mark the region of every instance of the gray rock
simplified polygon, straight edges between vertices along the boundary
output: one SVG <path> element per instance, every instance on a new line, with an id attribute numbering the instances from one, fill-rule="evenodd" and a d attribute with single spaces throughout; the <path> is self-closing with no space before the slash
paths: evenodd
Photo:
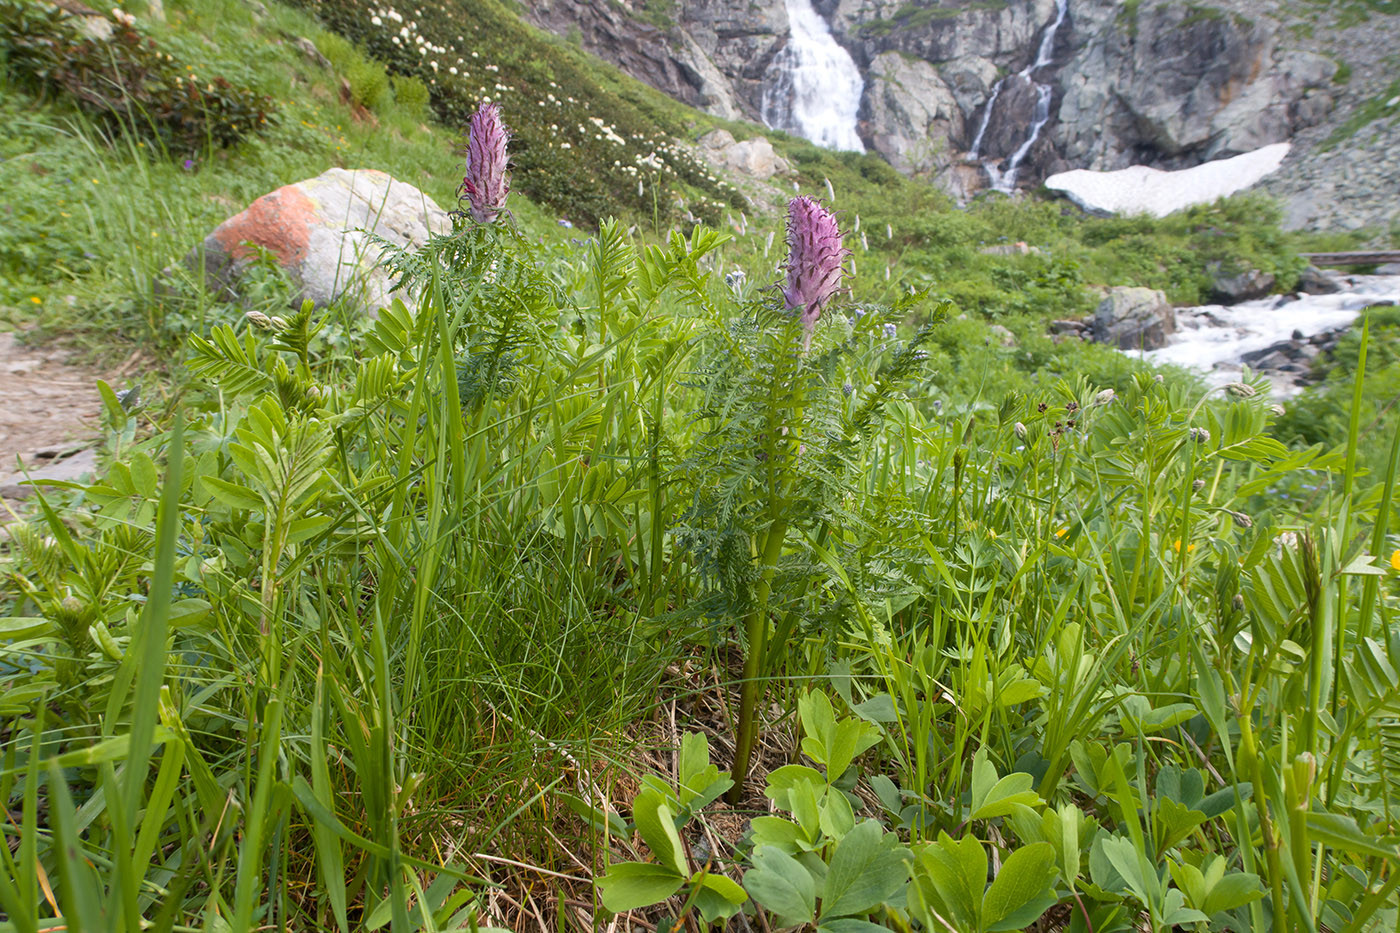
<path id="1" fill-rule="evenodd" d="M 786 162 L 777 155 L 768 139 L 760 136 L 732 144 L 724 150 L 724 164 L 729 168 L 761 181 L 766 181 L 778 173 L 787 171 L 789 167 Z"/>
<path id="2" fill-rule="evenodd" d="M 989 59 L 973 55 L 966 55 L 938 65 L 939 73 L 947 87 L 951 90 L 966 121 L 971 121 L 978 109 L 987 99 L 999 76 L 997 66 Z M 972 141 L 964 139 L 964 149 Z"/>
<path id="3" fill-rule="evenodd" d="M 989 332 L 993 335 L 999 345 L 1004 348 L 1013 348 L 1018 345 L 1014 333 L 1003 325 L 993 324 L 988 327 Z"/>
<path id="4" fill-rule="evenodd" d="M 1307 91 L 1327 85 L 1337 67 L 1322 55 L 1304 52 L 1279 53 L 1279 28 L 1271 18 L 1170 2 L 1144 2 L 1128 12 L 1126 6 L 1107 10 L 1092 4 L 1075 24 L 1089 33 L 1086 42 L 1060 71 L 1064 92 L 1055 136 L 1061 157 L 1077 167 L 1106 170 L 1143 162 L 1143 154 L 1156 154 L 1159 159 L 1181 159 L 1186 164 L 1246 152 L 1290 138 L 1298 121 L 1315 120 L 1330 104 L 1319 96 L 1297 110 Z M 1100 22 L 1084 23 L 1089 17 L 1100 17 Z"/>
<path id="5" fill-rule="evenodd" d="M 1341 291 L 1343 286 L 1338 276 L 1332 273 L 1324 271 L 1310 264 L 1300 275 L 1298 286 L 1299 290 L 1310 295 L 1318 295 L 1333 294 Z"/>
<path id="6" fill-rule="evenodd" d="M 324 69 L 331 70 L 333 65 L 320 51 L 311 39 L 304 37 L 297 37 L 293 44 L 305 58 Z"/>
<path id="7" fill-rule="evenodd" d="M 1211 278 L 1211 296 L 1214 301 L 1228 305 L 1243 301 L 1261 298 L 1269 294 L 1275 283 L 1275 275 L 1250 268 L 1239 270 L 1227 270 L 1219 260 L 1207 263 L 1206 270 Z"/>
<path id="8" fill-rule="evenodd" d="M 1117 286 L 1112 288 L 1096 309 L 1091 326 L 1092 337 L 1096 342 L 1110 344 L 1123 349 L 1158 349 L 1165 346 L 1168 335 L 1176 331 L 1176 314 L 1163 292 L 1146 288 Z"/>
<path id="9" fill-rule="evenodd" d="M 111 38 L 114 30 L 113 20 L 106 15 L 87 6 L 78 0 L 52 0 L 52 5 L 65 13 L 68 19 L 78 30 L 80 34 L 98 41 L 105 41 Z"/>
<path id="10" fill-rule="evenodd" d="M 942 168 L 951 163 L 956 140 L 964 135 L 963 117 L 955 97 L 931 64 L 920 60 L 907 58 L 899 52 L 886 52 L 875 58 L 867 73 L 863 107 L 871 144 L 896 169 L 906 174 L 924 174 Z"/>
<path id="11" fill-rule="evenodd" d="M 358 307 L 371 313 L 390 303 L 391 280 L 380 264 L 381 249 L 369 240 L 374 234 L 399 247 L 421 247 L 432 233 L 447 233 L 451 228 L 449 214 L 418 189 L 378 171 L 333 168 L 315 178 L 285 186 L 254 201 L 247 209 L 219 225 L 185 260 L 187 267 L 197 270 L 202 266 L 209 288 L 236 297 L 240 275 L 263 250 L 276 260 L 299 290 L 299 296 L 322 306 L 345 296 Z"/>

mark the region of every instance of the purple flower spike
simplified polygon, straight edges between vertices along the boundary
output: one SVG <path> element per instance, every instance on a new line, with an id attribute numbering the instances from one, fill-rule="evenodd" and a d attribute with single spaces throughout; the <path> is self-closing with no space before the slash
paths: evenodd
<path id="1" fill-rule="evenodd" d="M 461 188 L 470 204 L 470 214 L 479 224 L 493 223 L 504 208 L 509 189 L 509 181 L 506 175 L 508 162 L 507 145 L 510 135 L 501 120 L 499 106 L 483 102 L 470 119 L 470 134 L 465 175 Z"/>
<path id="2" fill-rule="evenodd" d="M 849 253 L 842 245 L 842 236 L 834 214 L 813 198 L 802 196 L 789 201 L 787 240 L 789 251 L 787 262 L 787 283 L 782 290 L 787 309 L 793 312 L 800 309 L 804 333 L 804 347 L 810 343 L 812 333 L 824 307 L 840 286 L 843 273 L 842 262 Z"/>

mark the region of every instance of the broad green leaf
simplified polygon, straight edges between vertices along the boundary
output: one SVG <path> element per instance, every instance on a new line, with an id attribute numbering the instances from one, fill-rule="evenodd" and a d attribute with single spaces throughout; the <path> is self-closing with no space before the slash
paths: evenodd
<path id="1" fill-rule="evenodd" d="M 804 843 L 816 842 L 804 834 L 803 830 L 795 823 L 778 817 L 765 816 L 753 818 L 750 828 L 754 846 L 775 846 L 786 851 L 795 851 L 799 848 L 809 848 Z"/>
<path id="2" fill-rule="evenodd" d="M 715 873 L 705 873 L 698 882 L 701 887 L 713 891 L 731 903 L 737 905 L 748 901 L 748 895 L 739 883 L 724 875 Z"/>
<path id="3" fill-rule="evenodd" d="M 873 820 L 865 820 L 858 824 L 839 841 L 831 857 L 822 893 L 822 918 L 865 914 L 898 892 L 908 880 L 908 871 L 904 863 L 910 852 L 897 845 L 892 834 L 888 838 L 878 823 Z"/>
<path id="4" fill-rule="evenodd" d="M 46 618 L 40 617 L 11 617 L 0 619 L 0 639 L 10 639 L 19 640 L 38 637 L 51 633 L 55 628 L 55 624 Z"/>
<path id="5" fill-rule="evenodd" d="M 1183 840 L 1197 827 L 1206 822 L 1209 818 L 1204 812 L 1190 808 L 1168 797 L 1158 797 L 1153 813 L 1153 836 L 1159 852 L 1163 852 L 1173 847 Z"/>
<path id="6" fill-rule="evenodd" d="M 633 801 L 633 818 L 643 839 L 661 864 L 680 876 L 689 875 L 684 849 L 674 824 L 674 814 L 666 804 L 662 795 L 648 788 L 640 792 Z"/>
<path id="7" fill-rule="evenodd" d="M 974 795 L 972 802 L 972 812 L 970 818 L 976 820 L 989 819 L 1010 815 L 1018 805 L 1033 806 L 1041 802 L 1040 796 L 1031 789 L 1034 779 L 1030 774 L 1023 772 L 1014 772 L 999 780 L 991 787 L 986 790 L 985 796 L 979 799 Z"/>
<path id="8" fill-rule="evenodd" d="M 898 715 L 894 702 L 888 694 L 882 693 L 875 696 L 866 701 L 851 706 L 852 712 L 862 719 L 874 723 L 889 723 L 897 721 Z"/>
<path id="9" fill-rule="evenodd" d="M 1050 889 L 1058 874 L 1053 847 L 1047 843 L 1036 843 L 1016 850 L 1005 860 L 983 899 L 982 916 L 983 928 L 988 931 L 1020 930 L 1037 920 L 1056 900 Z"/>
<path id="10" fill-rule="evenodd" d="M 817 933 L 888 933 L 889 927 L 858 918 L 837 918 L 830 920 L 822 920 L 817 927 Z"/>
<path id="11" fill-rule="evenodd" d="M 820 809 L 819 824 L 822 832 L 834 839 L 840 839 L 852 830 L 855 825 L 855 816 L 847 796 L 837 789 L 832 789 L 826 795 Z"/>
<path id="12" fill-rule="evenodd" d="M 790 855 L 774 847 L 760 847 L 752 856 L 753 867 L 744 876 L 743 885 L 754 902 L 779 916 L 785 924 L 794 926 L 810 922 L 815 918 L 816 896 L 816 885 L 809 871 Z"/>
<path id="13" fill-rule="evenodd" d="M 1117 836 L 1101 836 L 1096 844 L 1135 897 L 1145 905 L 1154 903 L 1158 885 L 1157 879 L 1148 880 L 1142 876 L 1142 864 L 1138 850 L 1131 839 Z"/>
<path id="14" fill-rule="evenodd" d="M 703 733 L 687 733 L 682 739 L 678 768 L 679 774 L 679 797 L 681 805 L 693 811 L 702 809 L 730 788 L 734 782 L 727 776 L 720 776 L 718 768 L 710 762 L 707 738 Z"/>
<path id="15" fill-rule="evenodd" d="M 926 900 L 926 910 L 935 911 L 960 931 L 977 929 L 987 874 L 987 858 L 981 842 L 972 836 L 954 842 L 946 833 L 940 832 L 937 842 L 922 845 L 916 852 L 914 876 L 915 883 L 911 888 L 911 908 Z M 930 929 L 941 928 L 926 915 L 924 924 Z"/>
<path id="16" fill-rule="evenodd" d="M 683 876 L 661 865 L 636 862 L 626 862 L 613 865 L 597 883 L 603 905 L 609 910 L 616 913 L 660 903 L 677 892 L 685 880 Z"/>
<path id="17" fill-rule="evenodd" d="M 1210 889 L 1203 904 L 1196 904 L 1204 913 L 1213 916 L 1224 911 L 1229 911 L 1263 898 L 1266 892 L 1259 877 L 1254 873 L 1234 872 L 1226 875 Z"/>

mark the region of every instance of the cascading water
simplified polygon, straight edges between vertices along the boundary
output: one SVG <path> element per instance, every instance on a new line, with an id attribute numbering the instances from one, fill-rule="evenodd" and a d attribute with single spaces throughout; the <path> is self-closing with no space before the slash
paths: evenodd
<path id="1" fill-rule="evenodd" d="M 857 130 L 857 117 L 863 90 L 863 80 L 852 58 L 832 37 L 828 25 L 812 6 L 811 0 L 785 0 L 791 28 L 788 43 L 775 57 L 768 70 L 761 102 L 761 116 L 767 126 L 793 133 L 826 148 L 844 150 L 865 151 Z"/>
<path id="2" fill-rule="evenodd" d="M 1342 289 L 1334 294 L 1268 298 L 1243 302 L 1230 307 L 1208 306 L 1176 309 L 1177 331 L 1163 348 L 1147 352 L 1127 351 L 1129 355 L 1142 357 L 1156 364 L 1172 364 L 1201 371 L 1207 383 L 1217 386 L 1240 380 L 1246 362 L 1258 369 L 1265 351 L 1303 346 L 1312 337 L 1351 325 L 1366 307 L 1400 301 L 1400 276 L 1372 276 L 1348 276 L 1341 280 Z M 1285 372 L 1271 372 L 1274 397 L 1285 398 L 1300 390 L 1293 376 Z"/>
<path id="3" fill-rule="evenodd" d="M 983 163 L 994 189 L 1008 193 L 1014 190 L 1019 167 L 1035 144 L 1045 124 L 1049 121 L 1053 90 L 1053 85 L 1039 83 L 1034 80 L 1034 72 L 1053 63 L 1053 52 L 1057 33 L 1067 17 L 1068 0 L 1056 0 L 1057 14 L 1042 36 L 1035 60 L 1015 75 L 1000 80 L 994 85 L 968 155 L 969 160 L 976 161 L 996 103 L 1004 84 L 1013 78 L 1025 80 L 1035 88 L 1036 98 L 1030 129 L 1026 139 L 1009 158 L 1004 172 L 1000 167 L 1000 160 L 991 160 Z"/>

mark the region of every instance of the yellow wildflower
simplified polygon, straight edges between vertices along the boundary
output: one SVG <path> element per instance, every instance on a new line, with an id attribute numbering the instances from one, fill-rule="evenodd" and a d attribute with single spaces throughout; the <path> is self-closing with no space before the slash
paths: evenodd
<path id="1" fill-rule="evenodd" d="M 1390 558 L 1390 565 L 1394 571 L 1400 572 L 1400 549 L 1396 549 L 1392 554 Z"/>

